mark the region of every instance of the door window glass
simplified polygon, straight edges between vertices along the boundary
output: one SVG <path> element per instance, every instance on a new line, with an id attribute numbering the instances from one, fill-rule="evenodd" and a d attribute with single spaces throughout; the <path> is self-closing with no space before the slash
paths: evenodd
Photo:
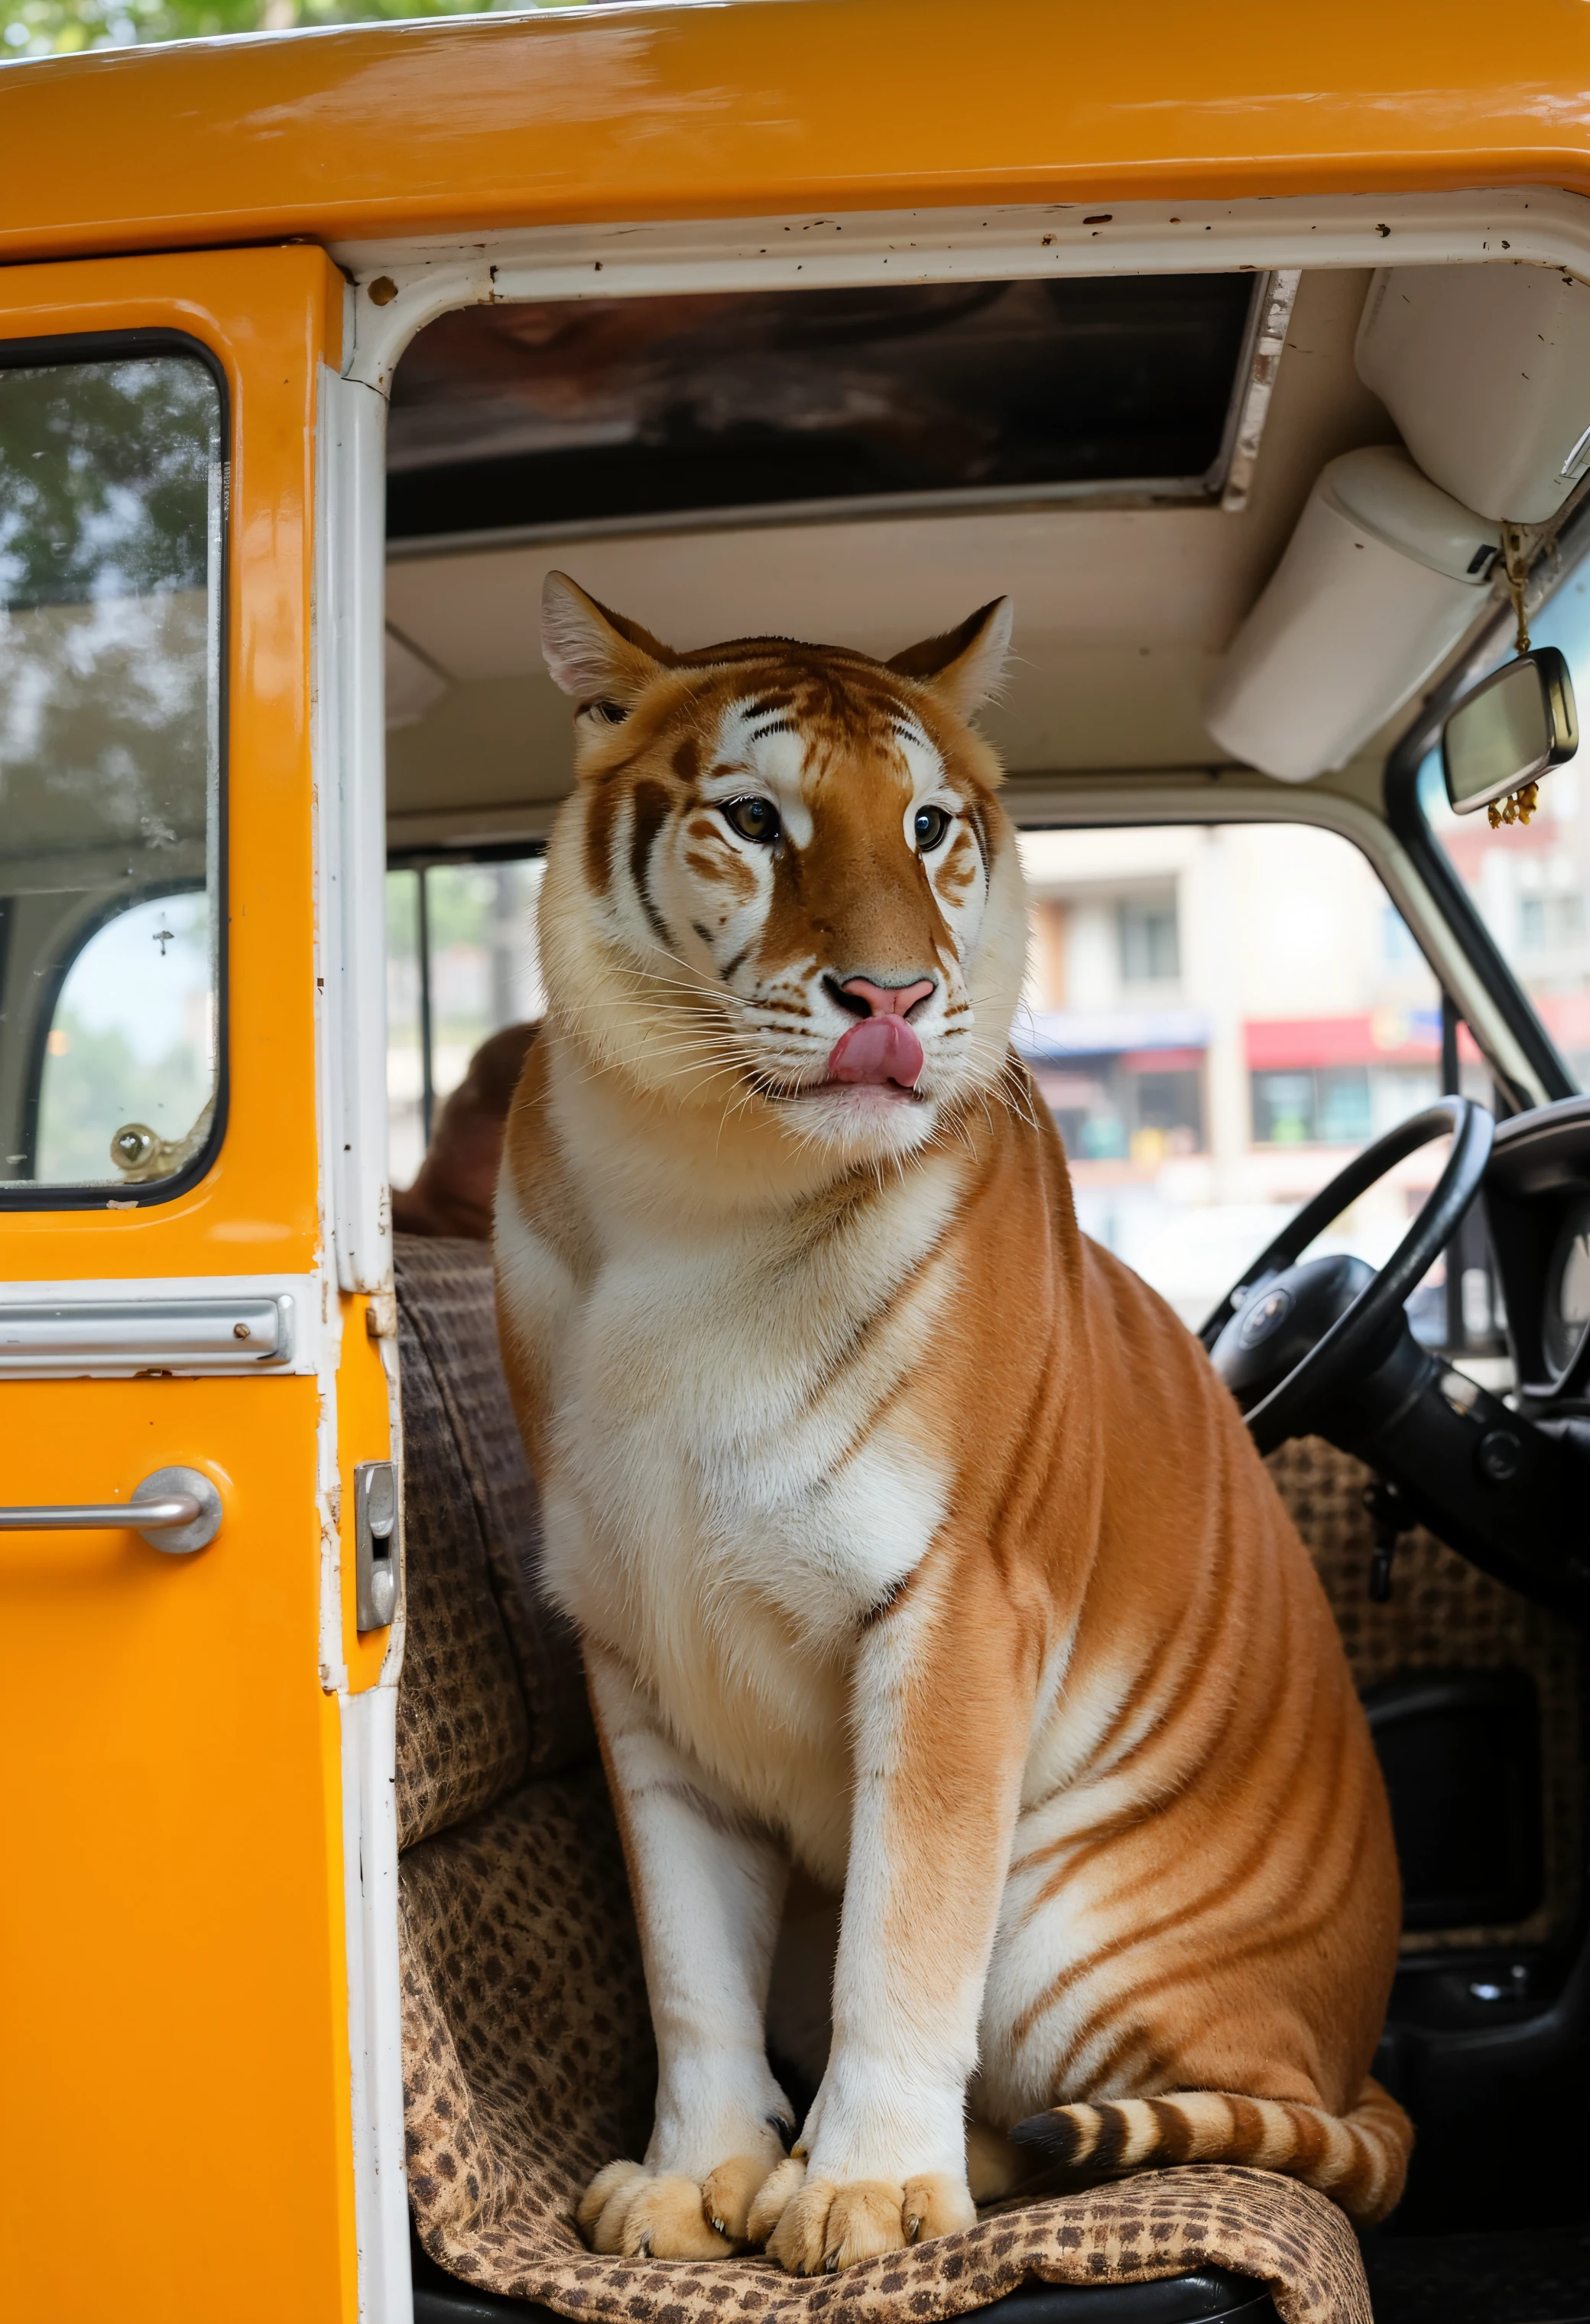
<path id="1" fill-rule="evenodd" d="M 1491 827 L 1484 811 L 1457 816 L 1448 803 L 1438 750 L 1429 752 L 1420 773 L 1420 799 L 1430 829 L 1557 1047 L 1577 1089 L 1590 1090 L 1590 794 L 1586 788 L 1586 746 L 1582 744 L 1579 759 L 1550 772 L 1539 784 L 1539 805 L 1530 823 Z M 1530 622 L 1532 643 L 1559 648 L 1567 657 L 1577 694 L 1581 731 L 1590 728 L 1590 559 L 1585 559 Z"/>
<path id="2" fill-rule="evenodd" d="M 536 945 L 536 910 L 544 865 L 540 856 L 489 863 L 439 863 L 391 871 L 387 885 L 389 1035 L 388 1075 L 391 1180 L 397 1186 L 410 1185 L 419 1167 L 438 1108 L 463 1080 L 473 1054 L 490 1035 L 510 1025 L 538 1019 L 545 1006 Z"/>
<path id="3" fill-rule="evenodd" d="M 147 1195 L 198 1169 L 214 1127 L 218 1075 L 221 562 L 224 479 L 222 394 L 207 362 L 180 347 L 42 364 L 14 346 L 0 356 L 0 1201 L 36 1204 Z"/>
<path id="4" fill-rule="evenodd" d="M 1117 1252 L 1197 1326 L 1300 1205 L 1324 1186 L 1355 1151 L 1430 1101 L 1440 1090 L 1440 996 L 1434 978 L 1366 859 L 1341 835 L 1300 824 L 1029 831 L 1020 840 L 1034 905 L 1029 982 L 1015 1036 L 1062 1132 L 1083 1229 Z M 1390 1255 L 1444 1165 L 1439 1140 L 1407 1158 L 1319 1240 L 1319 1250 L 1348 1250 L 1380 1266 Z M 1412 1301 L 1414 1329 L 1434 1342 L 1445 1334 L 1445 1299 L 1439 1270 Z M 1465 1088 L 1488 1099 L 1489 1082 L 1465 1033 Z"/>
<path id="5" fill-rule="evenodd" d="M 142 1184 L 170 1176 L 205 1141 L 214 1093 L 214 1041 L 208 899 L 202 890 L 156 898 L 116 911 L 78 951 L 61 987 L 46 1042 L 38 1113 L 37 1169 L 43 1183 L 68 1184 L 102 1176 L 107 1153 L 128 1182 Z"/>

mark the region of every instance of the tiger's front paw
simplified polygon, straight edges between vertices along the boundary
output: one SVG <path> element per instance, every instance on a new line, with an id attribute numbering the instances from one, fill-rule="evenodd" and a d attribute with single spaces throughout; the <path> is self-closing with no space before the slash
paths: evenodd
<path id="1" fill-rule="evenodd" d="M 965 2182 L 944 2174 L 924 2174 L 898 2184 L 879 2181 L 839 2181 L 808 2175 L 804 2164 L 794 2157 L 776 2168 L 752 2203 L 748 2224 L 752 2241 L 766 2241 L 769 2254 L 792 2273 L 835 2273 L 863 2260 L 972 2226 L 976 2212 Z"/>
<path id="2" fill-rule="evenodd" d="M 659 2174 L 630 2161 L 614 2161 L 596 2174 L 577 2207 L 577 2223 L 594 2251 L 602 2254 L 669 2259 L 701 2259 L 724 2256 L 747 2239 L 749 2208 L 767 2175 L 765 2158 L 740 2155 L 717 2165 L 703 2182 L 676 2174 Z"/>

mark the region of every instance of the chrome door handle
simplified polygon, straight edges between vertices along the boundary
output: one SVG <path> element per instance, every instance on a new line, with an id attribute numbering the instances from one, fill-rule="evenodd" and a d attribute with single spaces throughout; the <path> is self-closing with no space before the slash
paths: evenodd
<path id="1" fill-rule="evenodd" d="M 224 1512 L 218 1490 L 207 1477 L 188 1467 L 171 1467 L 154 1471 L 136 1487 L 126 1503 L 0 1507 L 0 1530 L 92 1530 L 132 1528 L 152 1545 L 170 1554 L 187 1554 L 206 1546 L 217 1534 Z"/>

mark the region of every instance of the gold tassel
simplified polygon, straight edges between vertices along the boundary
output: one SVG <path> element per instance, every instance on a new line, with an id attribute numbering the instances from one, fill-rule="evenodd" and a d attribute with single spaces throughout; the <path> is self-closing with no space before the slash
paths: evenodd
<path id="1" fill-rule="evenodd" d="M 1516 822 L 1528 825 L 1538 807 L 1538 782 L 1531 781 L 1500 800 L 1490 802 L 1487 810 L 1488 821 L 1492 829 Z"/>

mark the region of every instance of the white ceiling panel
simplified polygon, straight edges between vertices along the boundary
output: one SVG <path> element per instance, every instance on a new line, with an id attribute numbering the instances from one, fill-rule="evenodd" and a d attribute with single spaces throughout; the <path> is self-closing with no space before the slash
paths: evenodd
<path id="1" fill-rule="evenodd" d="M 853 646 L 884 656 L 958 622 L 979 604 L 1005 593 L 1016 599 L 1016 648 L 1003 703 L 987 715 L 988 731 L 1013 770 L 1181 765 L 1214 756 L 1199 710 L 1212 664 L 1269 576 L 1319 469 L 1340 450 L 1394 435 L 1382 408 L 1356 379 L 1351 346 L 1368 276 L 1344 272 L 1304 276 L 1281 364 L 1250 503 L 1241 514 L 1209 508 L 1039 508 L 532 542 L 428 553 L 407 541 L 388 564 L 388 614 L 394 627 L 453 690 L 393 742 L 392 809 L 407 813 L 556 797 L 568 780 L 567 714 L 545 678 L 538 634 L 542 579 L 555 567 L 681 650 L 747 634 L 778 634 Z"/>

